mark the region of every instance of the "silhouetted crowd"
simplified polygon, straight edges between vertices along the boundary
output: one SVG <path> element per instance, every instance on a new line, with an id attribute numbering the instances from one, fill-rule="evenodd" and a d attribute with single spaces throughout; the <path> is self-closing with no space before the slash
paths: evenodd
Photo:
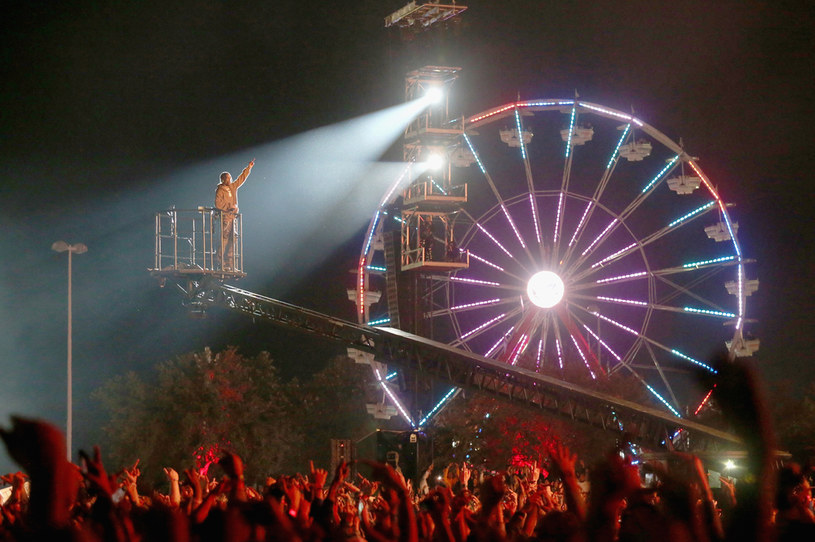
<path id="1" fill-rule="evenodd" d="M 616 449 L 590 469 L 584 469 L 577 456 L 561 443 L 553 445 L 544 466 L 535 461 L 492 473 L 462 463 L 427 469 L 415 485 L 389 464 L 366 461 L 340 464 L 333 474 L 311 465 L 308 474 L 271 477 L 258 486 L 246 485 L 242 458 L 226 452 L 208 477 L 194 469 L 184 470 L 181 477 L 175 469 L 165 467 L 166 485 L 147 492 L 141 483 L 138 462 L 112 474 L 105 467 L 98 447 L 91 456 L 80 451 L 80 467 L 67 460 L 63 434 L 49 423 L 15 417 L 11 428 L 0 432 L 9 454 L 25 470 L 1 477 L 11 491 L 0 507 L 0 541 L 50 540 L 105 541 L 373 541 L 377 542 L 588 541 L 760 541 L 815 540 L 815 517 L 808 472 L 793 463 L 779 466 L 759 397 L 747 373 L 735 371 L 730 389 L 726 384 L 718 399 L 723 411 L 743 439 L 749 467 L 743 479 L 720 478 L 721 488 L 710 488 L 708 474 L 698 456 L 682 452 L 666 452 L 664 459 L 637 464 Z"/>

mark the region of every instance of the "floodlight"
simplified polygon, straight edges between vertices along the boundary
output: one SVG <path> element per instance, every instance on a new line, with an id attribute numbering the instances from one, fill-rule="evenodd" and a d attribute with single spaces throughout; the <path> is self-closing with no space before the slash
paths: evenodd
<path id="1" fill-rule="evenodd" d="M 432 170 L 437 170 L 441 169 L 445 162 L 444 156 L 440 153 L 433 153 L 428 156 L 427 160 L 428 168 Z"/>
<path id="2" fill-rule="evenodd" d="M 431 104 L 440 104 L 444 97 L 444 93 L 443 89 L 439 86 L 430 86 L 426 92 L 425 95 Z"/>

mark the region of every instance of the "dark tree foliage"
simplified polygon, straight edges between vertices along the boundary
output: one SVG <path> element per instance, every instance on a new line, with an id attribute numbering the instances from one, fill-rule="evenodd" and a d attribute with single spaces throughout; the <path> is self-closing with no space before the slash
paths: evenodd
<path id="1" fill-rule="evenodd" d="M 790 392 L 797 388 L 789 382 L 782 382 L 768 392 L 780 449 L 791 452 L 796 461 L 809 465 L 815 465 L 815 382 L 810 382 L 803 392 Z"/>
<path id="2" fill-rule="evenodd" d="M 177 470 L 192 467 L 209 451 L 231 450 L 240 455 L 247 466 L 246 475 L 249 482 L 260 481 L 270 474 L 288 470 L 302 445 L 302 433 L 290 414 L 292 409 L 272 359 L 265 351 L 252 358 L 242 356 L 233 346 L 216 355 L 209 350 L 185 355 L 157 366 L 154 381 L 146 382 L 134 373 L 114 378 L 95 392 L 95 398 L 101 401 L 109 416 L 109 424 L 103 428 L 110 442 L 104 451 L 112 466 L 132 464 L 137 458 L 148 483 L 160 483 L 164 467 L 172 467 Z"/>
<path id="3" fill-rule="evenodd" d="M 306 381 L 293 380 L 287 387 L 291 403 L 294 407 L 292 412 L 293 418 L 304 430 L 304 448 L 308 455 L 298 454 L 298 468 L 300 472 L 307 472 L 308 460 L 314 460 L 315 465 L 321 465 L 327 468 L 330 463 L 331 454 L 330 439 L 350 439 L 356 442 L 368 435 L 376 429 L 376 420 L 367 414 L 366 407 L 367 399 L 373 383 L 370 366 L 353 363 L 352 359 L 342 356 L 338 356 L 331 359 L 326 367 Z"/>

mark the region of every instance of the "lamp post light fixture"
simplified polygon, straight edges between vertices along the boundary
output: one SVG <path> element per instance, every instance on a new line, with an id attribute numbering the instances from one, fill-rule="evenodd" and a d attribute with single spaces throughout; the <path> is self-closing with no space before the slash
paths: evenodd
<path id="1" fill-rule="evenodd" d="M 81 254 L 87 252 L 87 246 L 81 243 L 69 244 L 64 241 L 58 241 L 52 244 L 52 250 L 59 252 L 68 252 L 68 299 L 67 342 L 67 411 L 66 434 L 67 458 L 69 462 L 72 461 L 72 254 Z"/>

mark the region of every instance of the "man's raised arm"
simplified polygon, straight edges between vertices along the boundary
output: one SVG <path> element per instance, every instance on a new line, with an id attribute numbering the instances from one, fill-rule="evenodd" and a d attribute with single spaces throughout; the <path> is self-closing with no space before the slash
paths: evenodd
<path id="1" fill-rule="evenodd" d="M 254 158 L 243 170 L 239 176 L 232 183 L 236 189 L 240 187 L 243 184 L 250 174 L 255 162 Z"/>

